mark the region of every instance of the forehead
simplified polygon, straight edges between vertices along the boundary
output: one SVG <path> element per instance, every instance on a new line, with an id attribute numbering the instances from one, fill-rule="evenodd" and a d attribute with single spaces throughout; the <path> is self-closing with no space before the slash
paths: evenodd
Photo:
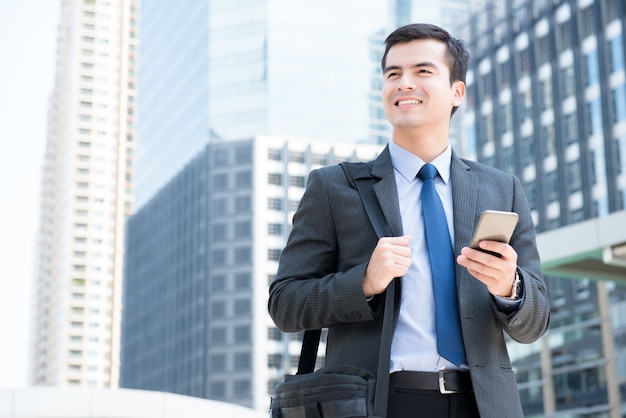
<path id="1" fill-rule="evenodd" d="M 430 39 L 421 39 L 403 43 L 399 43 L 392 46 L 388 52 L 385 63 L 386 67 L 395 66 L 414 65 L 421 62 L 429 62 L 446 67 L 446 45 L 441 41 Z"/>

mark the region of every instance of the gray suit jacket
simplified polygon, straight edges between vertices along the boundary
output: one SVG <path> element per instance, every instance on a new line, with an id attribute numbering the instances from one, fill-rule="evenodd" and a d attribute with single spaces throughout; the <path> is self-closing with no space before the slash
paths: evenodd
<path id="1" fill-rule="evenodd" d="M 292 332 L 310 329 L 328 328 L 326 364 L 350 364 L 376 372 L 381 337 L 383 295 L 379 295 L 368 303 L 362 291 L 362 278 L 378 239 L 369 221 L 356 189 L 350 184 L 340 166 L 330 166 L 310 172 L 306 191 L 294 216 L 292 232 L 281 256 L 276 279 L 270 287 L 269 312 L 277 326 L 283 331 Z M 510 316 L 499 312 L 485 286 L 457 264 L 456 273 L 462 329 L 471 376 L 481 417 L 523 417 L 515 378 L 506 348 L 503 330 L 517 342 L 532 343 L 544 334 L 548 327 L 550 311 L 546 287 L 542 277 L 533 224 L 526 198 L 520 182 L 515 176 L 477 163 L 460 159 L 453 153 L 451 166 L 454 218 L 455 254 L 459 254 L 462 247 L 467 246 L 482 211 L 487 209 L 518 212 L 519 221 L 510 243 L 518 253 L 518 263 L 524 285 L 524 301 L 519 310 Z M 379 179 L 374 188 L 387 222 L 394 236 L 402 235 L 402 225 L 394 173 L 388 149 L 386 147 L 377 159 L 369 163 L 372 176 Z"/>

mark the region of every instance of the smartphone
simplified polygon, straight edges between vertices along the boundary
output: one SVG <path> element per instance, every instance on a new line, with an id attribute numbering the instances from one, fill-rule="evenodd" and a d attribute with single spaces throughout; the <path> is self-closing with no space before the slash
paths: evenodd
<path id="1" fill-rule="evenodd" d="M 514 212 L 506 212 L 502 211 L 486 210 L 481 215 L 478 223 L 474 231 L 469 247 L 480 250 L 479 246 L 479 242 L 483 240 L 490 240 L 508 243 L 517 224 L 518 220 L 518 214 Z"/>

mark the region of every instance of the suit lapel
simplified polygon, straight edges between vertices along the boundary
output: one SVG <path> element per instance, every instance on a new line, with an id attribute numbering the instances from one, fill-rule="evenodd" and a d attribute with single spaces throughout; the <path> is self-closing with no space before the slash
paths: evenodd
<path id="1" fill-rule="evenodd" d="M 469 244 L 474 228 L 474 220 L 476 217 L 478 179 L 471 171 L 469 167 L 453 152 L 451 164 L 451 171 L 454 225 L 454 253 L 458 255 L 462 247 L 466 246 Z"/>
<path id="2" fill-rule="evenodd" d="M 369 164 L 371 169 L 371 175 L 379 180 L 373 187 L 387 222 L 394 236 L 401 236 L 403 232 L 402 222 L 399 207 L 399 203 L 393 168 L 388 148 L 388 145 L 379 156 Z"/>

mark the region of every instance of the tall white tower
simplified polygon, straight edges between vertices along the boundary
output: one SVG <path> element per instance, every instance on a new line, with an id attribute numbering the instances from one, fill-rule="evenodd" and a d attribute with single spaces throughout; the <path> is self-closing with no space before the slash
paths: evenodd
<path id="1" fill-rule="evenodd" d="M 33 320 L 30 383 L 37 385 L 111 387 L 118 387 L 122 275 L 125 219 L 132 213 L 132 164 L 134 145 L 135 64 L 138 34 L 137 30 L 138 0 L 62 0 L 59 26 L 55 85 L 49 102 L 47 141 L 43 170 Z"/>

